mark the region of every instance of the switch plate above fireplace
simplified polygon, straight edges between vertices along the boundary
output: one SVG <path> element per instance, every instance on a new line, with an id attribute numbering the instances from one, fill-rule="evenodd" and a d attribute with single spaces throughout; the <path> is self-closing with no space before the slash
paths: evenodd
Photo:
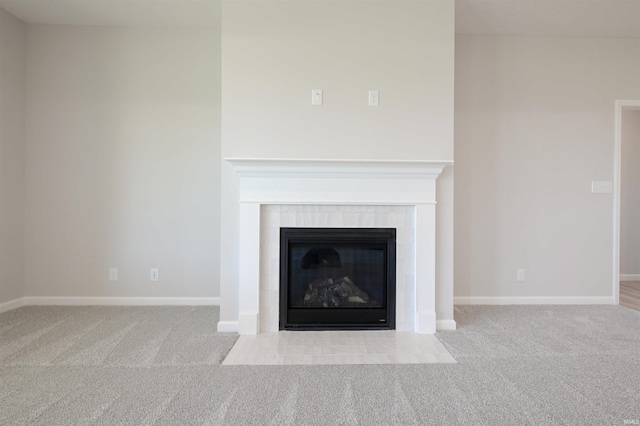
<path id="1" fill-rule="evenodd" d="M 313 89 L 312 92 L 312 105 L 317 106 L 321 106 L 323 103 L 323 93 L 322 89 Z"/>
<path id="2" fill-rule="evenodd" d="M 375 107 L 379 106 L 379 91 L 377 90 L 370 90 L 369 93 L 369 100 L 368 105 L 371 106 L 375 106 Z"/>

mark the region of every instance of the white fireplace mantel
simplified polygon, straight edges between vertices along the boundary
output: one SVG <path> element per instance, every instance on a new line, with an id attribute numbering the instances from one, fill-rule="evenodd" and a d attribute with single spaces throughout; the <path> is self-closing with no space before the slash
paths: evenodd
<path id="1" fill-rule="evenodd" d="M 435 238 L 436 220 L 436 179 L 450 162 L 435 161 L 334 160 L 225 158 L 232 166 L 238 182 L 239 218 L 239 306 L 238 329 L 241 335 L 255 335 L 261 331 L 260 318 L 260 267 L 261 245 L 260 237 L 261 209 L 262 205 L 314 205 L 411 206 L 414 210 L 415 234 L 412 239 L 414 273 L 415 281 L 411 286 L 412 296 L 410 306 L 397 306 L 396 310 L 406 310 L 413 315 L 413 332 L 431 334 L 436 332 L 435 294 L 436 242 Z"/>

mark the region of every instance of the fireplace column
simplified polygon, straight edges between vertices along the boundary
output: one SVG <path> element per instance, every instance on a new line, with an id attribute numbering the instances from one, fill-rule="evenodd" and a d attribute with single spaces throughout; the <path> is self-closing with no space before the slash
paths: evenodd
<path id="1" fill-rule="evenodd" d="M 435 297 L 436 247 L 436 204 L 417 204 L 415 208 L 416 222 L 415 249 L 416 304 L 415 311 L 415 332 L 423 334 L 434 334 L 436 330 Z"/>
<path id="2" fill-rule="evenodd" d="M 256 335 L 260 331 L 259 318 L 260 247 L 260 204 L 240 201 L 240 205 L 239 264 L 239 320 L 239 335 Z"/>

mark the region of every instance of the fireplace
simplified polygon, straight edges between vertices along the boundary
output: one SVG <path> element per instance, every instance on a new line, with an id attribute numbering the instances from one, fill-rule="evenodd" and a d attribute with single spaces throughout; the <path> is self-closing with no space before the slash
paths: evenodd
<path id="1" fill-rule="evenodd" d="M 388 228 L 280 228 L 280 330 L 372 329 L 395 329 L 396 285 L 396 229 Z"/>
<path id="2" fill-rule="evenodd" d="M 278 331 L 280 314 L 279 257 L 280 228 L 287 227 L 309 228 L 395 228 L 397 233 L 396 246 L 397 256 L 396 269 L 395 330 L 431 334 L 436 332 L 436 179 L 448 162 L 359 160 L 319 160 L 226 158 L 237 178 L 237 186 L 231 190 L 237 203 L 232 216 L 237 225 L 229 229 L 229 249 L 238 254 L 237 264 L 229 265 L 227 280 L 237 286 L 237 295 L 223 305 L 218 331 L 236 331 L 244 335 Z"/>

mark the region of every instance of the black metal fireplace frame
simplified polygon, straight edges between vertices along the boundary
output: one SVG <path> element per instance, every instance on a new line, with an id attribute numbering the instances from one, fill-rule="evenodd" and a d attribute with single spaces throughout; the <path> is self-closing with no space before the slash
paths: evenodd
<path id="1" fill-rule="evenodd" d="M 369 330 L 373 329 L 384 330 L 395 329 L 396 305 L 396 228 L 280 228 L 280 235 L 280 330 Z M 290 244 L 310 244 L 326 245 L 355 244 L 359 243 L 384 248 L 385 258 L 385 279 L 386 285 L 383 308 L 296 308 L 290 307 L 288 280 L 290 275 L 289 254 Z"/>

